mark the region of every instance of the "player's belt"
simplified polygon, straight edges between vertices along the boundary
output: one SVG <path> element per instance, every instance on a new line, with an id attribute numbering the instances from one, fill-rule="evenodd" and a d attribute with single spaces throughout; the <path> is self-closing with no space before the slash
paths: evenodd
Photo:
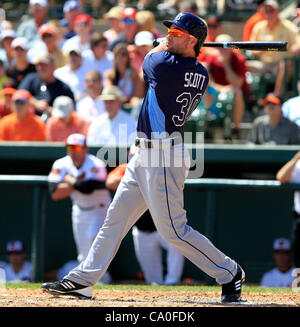
<path id="1" fill-rule="evenodd" d="M 183 141 L 179 138 L 159 139 L 155 140 L 151 140 L 143 138 L 137 138 L 135 141 L 135 146 L 142 148 L 148 148 L 146 149 L 152 148 L 161 149 L 171 147 L 177 144 L 183 143 L 181 142 Z"/>
<path id="2" fill-rule="evenodd" d="M 81 210 L 86 211 L 93 210 L 99 207 L 103 207 L 106 206 L 102 203 L 100 204 L 95 206 L 87 207 L 82 207 L 77 204 L 77 205 Z"/>

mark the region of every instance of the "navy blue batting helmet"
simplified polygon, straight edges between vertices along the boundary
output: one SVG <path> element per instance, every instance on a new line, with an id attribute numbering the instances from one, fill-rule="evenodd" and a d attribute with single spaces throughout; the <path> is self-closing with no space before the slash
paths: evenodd
<path id="1" fill-rule="evenodd" d="M 205 21 L 199 17 L 191 13 L 187 12 L 181 12 L 173 19 L 175 20 L 165 20 L 164 19 L 163 24 L 169 28 L 173 24 L 189 32 L 189 34 L 197 38 L 199 43 L 199 48 L 201 47 L 205 40 L 207 35 L 207 25 Z"/>

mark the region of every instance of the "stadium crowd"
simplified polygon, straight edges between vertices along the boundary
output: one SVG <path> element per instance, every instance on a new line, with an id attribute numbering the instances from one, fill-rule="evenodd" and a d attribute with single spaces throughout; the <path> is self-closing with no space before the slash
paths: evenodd
<path id="1" fill-rule="evenodd" d="M 121 108 L 136 121 L 147 86 L 143 79 L 142 64 L 144 56 L 153 46 L 153 39 L 164 36 L 152 11 L 163 11 L 169 15 L 173 12 L 188 11 L 199 15 L 205 13 L 205 7 L 201 6 L 199 1 L 166 1 L 160 4 L 153 1 L 139 1 L 133 4 L 129 1 L 119 1 L 102 13 L 101 5 L 102 1 L 93 1 L 93 12 L 100 11 L 93 16 L 86 13 L 86 1 L 67 0 L 63 4 L 63 17 L 48 18 L 49 11 L 55 2 L 44 0 L 29 0 L 29 14 L 18 23 L 5 20 L 1 21 L 0 74 L 0 141 L 65 141 L 68 135 L 79 132 L 87 136 L 91 122 L 96 117 L 107 114 L 107 107 L 99 97 L 104 87 L 115 85 L 120 89 L 123 96 Z M 255 1 L 258 11 L 244 23 L 243 41 L 280 40 L 288 41 L 288 52 L 240 51 L 204 47 L 197 59 L 207 67 L 210 77 L 209 87 L 196 111 L 204 112 L 200 119 L 204 121 L 203 131 L 207 140 L 213 139 L 213 126 L 218 125 L 225 131 L 225 117 L 230 118 L 230 132 L 221 134 L 222 139 L 235 140 L 243 139 L 256 144 L 268 143 L 279 144 L 299 144 L 299 136 L 286 135 L 290 128 L 284 128 L 293 120 L 296 124 L 299 116 L 295 107 L 300 99 L 290 92 L 294 84 L 293 73 L 299 70 L 297 58 L 300 52 L 300 37 L 297 25 L 290 20 L 281 18 L 279 3 L 275 0 Z M 232 35 L 224 33 L 224 20 L 221 16 L 208 14 L 204 17 L 208 25 L 207 42 L 229 42 L 234 40 Z M 58 96 L 66 96 L 73 100 L 73 107 L 71 111 L 66 108 L 58 110 L 53 103 Z M 277 120 L 270 118 L 278 103 L 265 103 L 270 92 L 280 100 L 280 108 Z M 243 122 L 247 122 L 256 130 L 248 131 L 248 137 L 241 136 L 240 127 Z M 44 132 L 34 132 L 31 126 L 32 117 Z M 100 32 L 96 22 L 100 19 L 105 22 L 106 29 Z M 15 90 L 26 90 L 30 93 L 20 99 L 19 92 L 14 96 Z M 260 129 L 261 136 L 254 138 L 258 123 L 265 127 Z M 270 134 L 280 134 L 284 131 L 282 137 L 265 137 L 265 130 Z M 104 125 L 111 126 L 116 124 L 111 116 Z M 298 129 L 292 128 L 296 134 Z"/>

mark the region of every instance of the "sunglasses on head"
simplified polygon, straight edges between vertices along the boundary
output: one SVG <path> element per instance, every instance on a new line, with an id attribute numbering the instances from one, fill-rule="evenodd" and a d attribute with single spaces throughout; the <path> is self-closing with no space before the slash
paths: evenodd
<path id="1" fill-rule="evenodd" d="M 125 23 L 132 24 L 136 21 L 134 19 L 130 18 L 123 18 L 123 20 L 121 20 Z"/>
<path id="2" fill-rule="evenodd" d="M 67 149 L 68 151 L 79 152 L 83 149 L 83 147 L 79 145 L 67 145 Z"/>
<path id="3" fill-rule="evenodd" d="M 180 37 L 184 36 L 191 37 L 195 37 L 182 31 L 177 29 L 168 29 L 168 35 L 170 35 L 174 37 Z"/>

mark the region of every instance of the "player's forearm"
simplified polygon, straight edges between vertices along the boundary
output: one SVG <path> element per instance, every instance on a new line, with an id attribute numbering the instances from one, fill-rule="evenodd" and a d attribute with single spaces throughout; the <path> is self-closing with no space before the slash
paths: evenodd
<path id="1" fill-rule="evenodd" d="M 59 200 L 64 199 L 70 196 L 70 194 L 74 191 L 74 187 L 69 184 L 65 182 L 58 184 L 56 188 L 51 194 L 52 199 L 55 200 Z"/>
<path id="2" fill-rule="evenodd" d="M 165 43 L 164 44 L 160 44 L 148 52 L 147 56 L 151 54 L 156 52 L 167 51 L 167 47 Z"/>
<path id="3" fill-rule="evenodd" d="M 288 183 L 290 180 L 291 176 L 296 164 L 299 159 L 296 157 L 294 157 L 288 162 L 278 171 L 276 175 L 276 179 L 282 183 Z"/>

